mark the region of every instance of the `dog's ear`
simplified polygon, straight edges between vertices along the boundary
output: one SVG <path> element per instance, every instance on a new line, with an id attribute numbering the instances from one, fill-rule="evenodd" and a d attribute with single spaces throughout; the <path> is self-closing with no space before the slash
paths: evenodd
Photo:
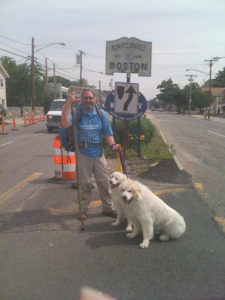
<path id="1" fill-rule="evenodd" d="M 141 189 L 139 185 L 137 184 L 135 184 L 134 195 L 135 193 L 135 200 L 139 201 L 141 198 Z"/>
<path id="2" fill-rule="evenodd" d="M 136 189 L 135 194 L 135 200 L 140 201 L 141 195 L 139 190 L 137 191 Z"/>

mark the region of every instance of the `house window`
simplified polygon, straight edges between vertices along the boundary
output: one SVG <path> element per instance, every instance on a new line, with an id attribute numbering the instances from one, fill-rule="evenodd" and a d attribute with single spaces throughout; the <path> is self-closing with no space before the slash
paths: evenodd
<path id="1" fill-rule="evenodd" d="M 0 79 L 0 87 L 3 87 L 3 79 Z"/>

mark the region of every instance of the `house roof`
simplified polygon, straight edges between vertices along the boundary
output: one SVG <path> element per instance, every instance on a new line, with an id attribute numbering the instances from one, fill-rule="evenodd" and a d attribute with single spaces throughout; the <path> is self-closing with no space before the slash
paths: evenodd
<path id="1" fill-rule="evenodd" d="M 216 87 L 212 88 L 214 87 L 211 88 L 211 93 L 213 97 L 224 95 L 225 89 L 225 87 L 221 87 L 215 88 Z M 209 91 L 209 88 L 202 88 L 202 91 L 205 92 Z"/>
<path id="2" fill-rule="evenodd" d="M 9 76 L 7 72 L 1 63 L 0 64 L 0 71 L 3 75 L 5 78 L 9 78 Z"/>

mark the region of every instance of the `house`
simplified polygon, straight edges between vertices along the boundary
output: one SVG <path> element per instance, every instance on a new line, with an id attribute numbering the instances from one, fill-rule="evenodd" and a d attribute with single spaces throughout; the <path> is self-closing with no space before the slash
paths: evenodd
<path id="1" fill-rule="evenodd" d="M 211 89 L 211 93 L 213 98 L 213 102 L 212 107 L 211 107 L 214 113 L 217 114 L 219 110 L 220 114 L 225 114 L 225 87 L 212 87 Z M 205 92 L 209 91 L 209 88 L 202 88 L 202 91 Z"/>
<path id="2" fill-rule="evenodd" d="M 9 76 L 5 69 L 4 68 L 2 64 L 0 64 L 0 105 L 3 105 L 4 108 L 7 109 L 6 92 L 6 78 L 9 78 Z"/>

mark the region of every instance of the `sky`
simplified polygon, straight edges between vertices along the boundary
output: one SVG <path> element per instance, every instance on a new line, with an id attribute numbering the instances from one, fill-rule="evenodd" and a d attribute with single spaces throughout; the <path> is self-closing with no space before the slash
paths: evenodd
<path id="1" fill-rule="evenodd" d="M 139 84 L 139 91 L 149 100 L 154 98 L 160 91 L 156 88 L 162 81 L 170 78 L 181 88 L 188 84 L 187 74 L 197 75 L 195 81 L 202 85 L 209 77 L 209 62 L 203 61 L 218 57 L 224 57 L 212 64 L 212 78 L 225 67 L 225 1 L 221 0 L 113 0 L 28 0 L 0 0 L 0 6 L 1 16 L 0 21 L 0 57 L 6 55 L 14 58 L 18 64 L 25 62 L 27 56 L 31 56 L 31 41 L 34 37 L 35 49 L 37 50 L 51 43 L 65 43 L 66 47 L 56 44 L 36 52 L 36 59 L 43 64 L 46 56 L 48 59 L 49 75 L 52 75 L 52 67 L 54 62 L 56 66 L 56 74 L 72 80 L 78 80 L 80 75 L 80 66 L 76 64 L 76 56 L 80 50 L 84 52 L 83 59 L 83 78 L 87 79 L 90 84 L 98 87 L 100 82 L 102 89 L 111 90 L 110 81 L 114 87 L 115 82 L 126 82 L 126 75 L 119 73 L 112 75 L 105 75 L 105 63 L 106 41 L 116 40 L 122 37 L 134 37 L 147 42 L 152 42 L 152 77 L 142 77 L 135 74 L 131 74 L 131 82 Z M 9 53 L 1 49 L 7 50 L 16 54 Z M 196 70 L 185 71 L 188 69 Z"/>

